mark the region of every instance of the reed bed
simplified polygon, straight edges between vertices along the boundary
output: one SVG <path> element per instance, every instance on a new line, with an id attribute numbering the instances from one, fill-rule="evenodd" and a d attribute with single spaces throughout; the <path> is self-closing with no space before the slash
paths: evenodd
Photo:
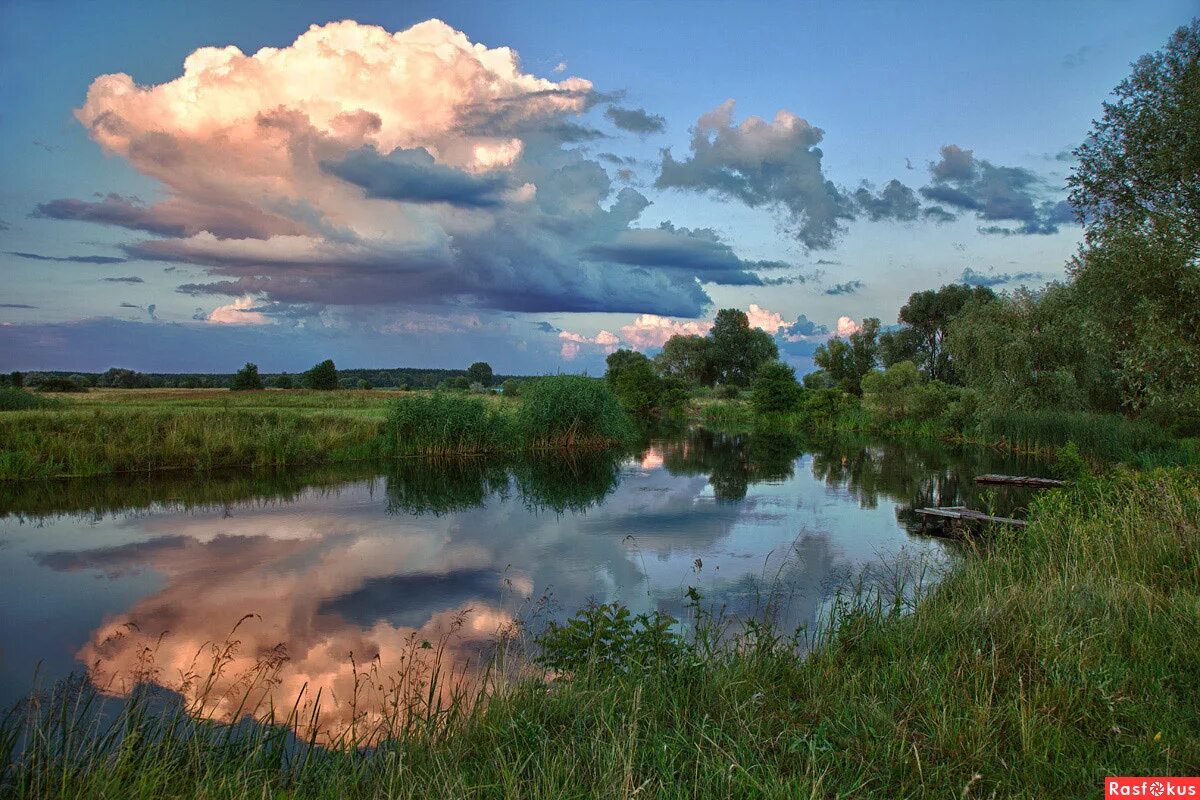
<path id="1" fill-rule="evenodd" d="M 224 727 L 134 701 L 106 719 L 77 712 L 70 691 L 17 709 L 0 728 L 0 747 L 7 759 L 0 792 L 15 798 L 183 797 L 370 798 L 376 797 L 553 798 L 818 797 L 990 798 L 1095 797 L 1106 774 L 1188 775 L 1200 771 L 1200 682 L 1194 677 L 1200 646 L 1200 473 L 1178 468 L 1136 474 L 1125 469 L 1041 496 L 1023 533 L 996 531 L 933 590 L 853 593 L 837 598 L 817 636 L 800 637 L 753 620 L 726 637 L 718 614 L 703 614 L 699 597 L 688 592 L 695 619 L 685 628 L 658 614 L 637 616 L 619 606 L 593 606 L 543 635 L 530 655 L 546 674 L 488 672 L 489 681 L 432 704 L 428 681 L 417 680 L 385 735 L 367 743 L 354 728 L 317 746 L 304 698 L 258 715 L 263 723 Z"/>

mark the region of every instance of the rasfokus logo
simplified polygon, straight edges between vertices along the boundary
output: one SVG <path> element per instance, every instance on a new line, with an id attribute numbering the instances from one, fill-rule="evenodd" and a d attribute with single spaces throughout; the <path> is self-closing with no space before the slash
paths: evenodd
<path id="1" fill-rule="evenodd" d="M 1189 798 L 1200 798 L 1200 777 L 1106 777 L 1105 782 L 1105 798 Z"/>

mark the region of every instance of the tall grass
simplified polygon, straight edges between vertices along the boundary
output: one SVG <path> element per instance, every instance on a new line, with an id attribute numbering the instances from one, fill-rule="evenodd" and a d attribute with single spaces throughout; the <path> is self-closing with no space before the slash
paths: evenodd
<path id="1" fill-rule="evenodd" d="M 393 455 L 470 455 L 545 449 L 613 446 L 627 441 L 633 434 L 632 426 L 609 389 L 603 382 L 577 376 L 552 376 L 529 381 L 523 388 L 521 402 L 515 406 L 469 395 L 438 392 L 402 398 L 392 401 L 384 431 L 384 450 Z"/>
<path id="2" fill-rule="evenodd" d="M 154 410 L 83 409 L 78 410 L 13 412 L 0 415 L 0 479 L 17 479 L 84 476 L 175 469 L 197 470 L 236 466 L 273 467 L 323 463 L 369 457 L 377 453 L 380 422 L 366 418 L 279 411 L 219 410 L 214 409 Z"/>
<path id="3" fill-rule="evenodd" d="M 639 617 L 617 606 L 593 606 L 542 638 L 539 659 L 553 680 L 518 673 L 509 681 L 490 680 L 486 693 L 461 692 L 447 703 L 422 703 L 429 690 L 408 696 L 386 737 L 363 750 L 354 730 L 317 748 L 299 702 L 264 718 L 300 729 L 303 740 L 290 739 L 282 726 L 214 726 L 182 714 L 152 713 L 133 702 L 107 723 L 80 724 L 69 701 L 25 707 L 0 726 L 0 755 L 8 755 L 0 792 L 13 797 L 510 797 L 545 798 L 822 797 L 991 798 L 1095 797 L 1110 774 L 1188 775 L 1200 771 L 1200 682 L 1194 677 L 1200 645 L 1200 473 L 1176 469 L 1111 475 L 1041 497 L 1024 532 L 997 532 L 932 591 L 914 598 L 910 590 L 838 600 L 814 650 L 798 651 L 793 636 L 750 623 L 735 637 L 722 636 L 719 617 L 699 615 L 685 631 L 655 612 Z"/>
<path id="4" fill-rule="evenodd" d="M 1126 419 L 1120 415 L 1048 409 L 1035 411 L 1007 410 L 983 414 L 978 425 L 978 436 L 990 443 L 1001 443 L 1018 450 L 1028 451 L 1051 450 L 1071 442 L 1075 443 L 1083 453 L 1107 461 L 1129 461 L 1139 452 L 1172 449 L 1176 441 L 1169 432 L 1149 422 Z"/>
<path id="5" fill-rule="evenodd" d="M 0 412 L 7 411 L 16 411 L 38 409 L 60 408 L 64 404 L 55 399 L 37 395 L 20 388 L 12 387 L 0 387 Z"/>

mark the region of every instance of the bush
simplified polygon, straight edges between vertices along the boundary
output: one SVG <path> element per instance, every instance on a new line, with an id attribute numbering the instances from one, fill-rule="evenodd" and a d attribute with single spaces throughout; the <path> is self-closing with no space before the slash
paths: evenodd
<path id="1" fill-rule="evenodd" d="M 36 387 L 37 392 L 60 392 L 77 393 L 86 392 L 87 388 L 72 378 L 60 377 L 48 377 L 40 380 Z"/>
<path id="2" fill-rule="evenodd" d="M 360 390 L 372 390 L 373 386 L 371 382 L 365 379 L 359 379 L 357 382 L 357 388 Z"/>
<path id="3" fill-rule="evenodd" d="M 524 439 L 534 445 L 549 443 L 569 446 L 577 442 L 614 443 L 630 438 L 633 432 L 631 424 L 612 391 L 604 382 L 583 376 L 557 375 L 545 377 L 529 383 L 523 389 L 523 401 L 518 412 L 518 423 Z"/>
<path id="4" fill-rule="evenodd" d="M 461 392 L 469 391 L 470 387 L 470 382 L 465 376 L 458 376 L 442 381 L 437 388 L 443 390 Z"/>
<path id="5" fill-rule="evenodd" d="M 247 362 L 233 377 L 230 384 L 231 391 L 239 391 L 262 390 L 263 386 L 256 364 Z"/>
<path id="6" fill-rule="evenodd" d="M 339 387 L 337 370 L 333 361 L 328 359 L 315 365 L 303 374 L 303 383 L 306 388 L 318 390 L 335 390 Z"/>
<path id="7" fill-rule="evenodd" d="M 803 390 L 796 381 L 793 368 L 779 361 L 764 364 L 755 375 L 752 381 L 750 403 L 757 414 L 777 413 L 787 413 L 795 410 Z"/>
<path id="8" fill-rule="evenodd" d="M 385 451 L 393 455 L 418 454 L 441 455 L 493 452 L 512 447 L 511 425 L 508 420 L 495 411 L 482 399 L 436 391 L 430 394 L 418 394 L 391 402 L 384 430 Z"/>
<path id="9" fill-rule="evenodd" d="M 13 411 L 39 409 L 57 408 L 62 406 L 61 401 L 55 399 L 37 396 L 21 388 L 13 387 L 0 387 L 0 411 Z"/>
<path id="10" fill-rule="evenodd" d="M 486 362 L 475 362 L 468 367 L 466 377 L 469 382 L 474 383 L 478 383 L 485 387 L 491 387 L 494 377 L 492 367 Z"/>
<path id="11" fill-rule="evenodd" d="M 713 396 L 717 399 L 722 400 L 734 400 L 738 399 L 741 393 L 739 387 L 727 384 L 723 384 L 716 387 L 713 392 Z"/>
<path id="12" fill-rule="evenodd" d="M 652 415 L 679 409 L 687 399 L 686 383 L 674 375 L 659 376 L 649 359 L 643 353 L 627 350 L 619 350 L 607 357 L 606 383 L 611 388 L 622 408 L 633 414 Z"/>
<path id="13" fill-rule="evenodd" d="M 506 379 L 501 386 L 501 392 L 503 396 L 511 398 L 519 397 L 520 392 L 520 383 L 514 379 Z"/>
<path id="14" fill-rule="evenodd" d="M 282 373 L 274 379 L 273 386 L 278 389 L 292 389 L 294 384 L 291 376 L 286 373 Z"/>

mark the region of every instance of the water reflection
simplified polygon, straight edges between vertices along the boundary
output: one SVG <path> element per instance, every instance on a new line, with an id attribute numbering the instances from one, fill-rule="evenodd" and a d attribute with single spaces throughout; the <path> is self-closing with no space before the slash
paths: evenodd
<path id="1" fill-rule="evenodd" d="M 981 504 L 972 475 L 1015 468 L 1037 475 L 1038 464 L 1013 464 L 986 452 L 963 453 L 846 440 L 816 444 L 787 436 L 725 436 L 696 428 L 648 444 L 637 451 L 506 463 L 483 459 L 448 462 L 411 461 L 277 474 L 224 474 L 13 485 L 0 488 L 0 567 L 13 578 L 0 587 L 0 702 L 10 703 L 23 692 L 39 660 L 56 677 L 85 664 L 95 683 L 120 695 L 137 679 L 173 688 L 211 717 L 231 719 L 251 685 L 259 698 L 283 707 L 302 693 L 322 690 L 321 725 L 339 727 L 384 711 L 388 694 L 420 688 L 412 665 L 444 645 L 444 660 L 462 677 L 501 633 L 514 633 L 516 620 L 566 614 L 594 599 L 683 616 L 683 592 L 692 585 L 736 617 L 773 611 L 785 627 L 810 625 L 837 586 L 863 570 L 887 566 L 902 552 L 940 559 L 942 544 L 908 534 L 914 504 Z M 995 499 L 1009 513 L 1025 499 L 1014 493 Z"/>

